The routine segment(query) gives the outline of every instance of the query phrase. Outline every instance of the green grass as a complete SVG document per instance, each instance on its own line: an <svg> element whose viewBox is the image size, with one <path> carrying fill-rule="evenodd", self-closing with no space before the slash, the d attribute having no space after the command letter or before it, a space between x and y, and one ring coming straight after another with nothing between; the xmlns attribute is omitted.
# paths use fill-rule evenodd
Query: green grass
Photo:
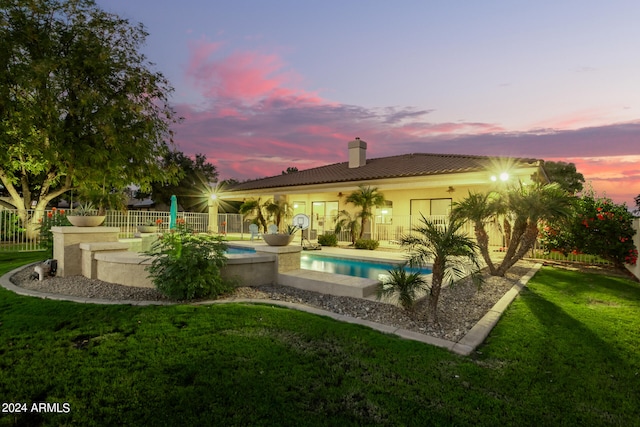
<svg viewBox="0 0 640 427"><path fill-rule="evenodd" d="M90 305L35 299L0 290L0 397L2 402L68 402L72 410L67 414L0 414L0 426L11 425L376 425L527 425L638 425L640 413L640 285L625 279L544 268L509 308L480 351L472 357L459 357L442 349L378 333L369 329L286 309L264 305L240 305L144 307ZM33 254L0 254L0 273L40 258Z"/></svg>

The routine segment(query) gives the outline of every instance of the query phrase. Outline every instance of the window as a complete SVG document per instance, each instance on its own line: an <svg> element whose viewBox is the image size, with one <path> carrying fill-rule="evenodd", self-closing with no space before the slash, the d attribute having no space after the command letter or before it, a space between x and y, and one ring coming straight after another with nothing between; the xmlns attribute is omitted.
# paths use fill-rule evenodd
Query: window
<svg viewBox="0 0 640 427"><path fill-rule="evenodd" d="M444 216L449 215L450 211L451 211L452 199L448 198L442 199L412 199L410 202L410 214L413 216L419 216L421 214L425 216Z"/></svg>

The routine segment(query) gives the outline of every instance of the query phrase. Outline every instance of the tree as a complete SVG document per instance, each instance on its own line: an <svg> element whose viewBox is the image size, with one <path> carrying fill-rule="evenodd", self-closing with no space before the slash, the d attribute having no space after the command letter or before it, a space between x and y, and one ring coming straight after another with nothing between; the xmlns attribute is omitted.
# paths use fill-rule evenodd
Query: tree
<svg viewBox="0 0 640 427"><path fill-rule="evenodd" d="M334 231L337 234L341 233L344 230L349 230L351 240L351 244L354 245L360 230L359 216L355 215L352 216L349 212L345 210L341 210L337 216Z"/></svg>
<svg viewBox="0 0 640 427"><path fill-rule="evenodd" d="M207 198L211 189L211 184L217 181L218 175L215 165L207 162L206 155L197 153L194 160L176 149L165 154L160 163L161 167L169 176L177 174L178 182L157 181L152 183L150 193L139 192L137 198L151 197L157 203L170 204L171 196L176 195L184 209L188 211L204 211L207 207Z"/></svg>
<svg viewBox="0 0 640 427"><path fill-rule="evenodd" d="M576 201L574 214L568 221L549 221L543 229L542 236L542 242L546 250L557 250L565 254L576 252L599 256L613 263L618 268L623 269L625 263L634 265L637 261L638 252L632 239L636 232L633 227L633 216L628 210L625 204L619 205L607 198L600 198L589 192Z"/></svg>
<svg viewBox="0 0 640 427"><path fill-rule="evenodd" d="M476 193L469 192L468 197L455 204L452 210L452 217L456 219L464 219L473 222L476 240L482 256L490 271L491 276L496 274L496 268L492 262L489 250L489 236L486 230L486 225L490 222L494 221L497 214L503 212L499 202L500 196L498 192Z"/></svg>
<svg viewBox="0 0 640 427"><path fill-rule="evenodd" d="M574 199L556 183L544 185L525 185L521 184L493 197L473 195L454 206L452 213L454 218L472 220L476 229L477 242L480 248L491 275L502 276L534 246L539 233L539 225L544 222L566 218L571 215L571 207ZM489 247L489 241L485 226L489 221L498 221L506 217L511 225L510 236L504 256L497 267L490 258Z"/></svg>
<svg viewBox="0 0 640 427"><path fill-rule="evenodd" d="M282 221L284 219L291 217L293 210L286 200L282 200L276 201L272 200L268 200L263 206L266 212L267 212L268 218L274 221L275 225L279 228Z"/></svg>
<svg viewBox="0 0 640 427"><path fill-rule="evenodd" d="M257 199L250 199L242 203L239 208L239 213L243 215L246 218L250 216L255 216L255 220L260 227L261 225L265 234L267 230L267 223L262 211L263 205L260 198Z"/></svg>
<svg viewBox="0 0 640 427"><path fill-rule="evenodd" d="M290 174L293 173L298 172L298 168L296 167L287 167L286 171L282 171L282 175Z"/></svg>
<svg viewBox="0 0 640 427"><path fill-rule="evenodd" d="M560 187L569 193L574 194L582 191L585 180L583 174L578 172L574 163L545 161L543 165L543 168L548 178L551 183L558 183Z"/></svg>
<svg viewBox="0 0 640 427"><path fill-rule="evenodd" d="M5 187L25 224L29 221L32 232L50 200L72 190L78 195L99 193L106 194L134 183L147 191L152 181L171 178L158 165L156 159L165 155L172 143L170 125L177 120L167 101L172 88L162 74L151 70L151 65L139 51L147 35L142 24L132 25L127 20L103 11L91 0L0 0L0 182ZM26 215L33 202L37 213L31 218Z"/></svg>
<svg viewBox="0 0 640 427"><path fill-rule="evenodd" d="M435 223L427 219L421 214L420 224L412 229L413 233L407 236L402 236L401 245L410 248L409 265L413 267L424 267L431 264L432 272L432 280L429 292L427 315L427 322L431 324L437 324L437 306L443 282L454 283L456 279L463 278L472 272L474 279L479 280L478 273L480 269L476 252L477 244L470 238L463 234L460 230L463 224L462 220L454 217L445 225Z"/></svg>
<svg viewBox="0 0 640 427"><path fill-rule="evenodd" d="M362 238L367 222L373 215L372 211L373 207L381 207L385 204L385 199L383 194L379 192L377 187L372 187L363 185L359 185L359 189L350 194L345 200L350 203L362 209L358 215L361 221L359 238Z"/></svg>

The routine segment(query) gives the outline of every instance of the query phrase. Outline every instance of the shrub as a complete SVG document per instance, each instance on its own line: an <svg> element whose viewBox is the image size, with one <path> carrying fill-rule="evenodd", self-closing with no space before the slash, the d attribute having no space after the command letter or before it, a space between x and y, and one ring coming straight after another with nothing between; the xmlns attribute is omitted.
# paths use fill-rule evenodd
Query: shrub
<svg viewBox="0 0 640 427"><path fill-rule="evenodd" d="M180 300L187 300L208 297L215 297L230 291L232 287L231 283L222 279L220 270L226 263L225 250L226 246L219 236L201 235L192 233L183 223L179 223L176 228L160 237L147 254L154 256L152 264L146 268L153 283L158 290L173 299Z"/></svg>
<svg viewBox="0 0 640 427"><path fill-rule="evenodd" d="M551 223L544 227L541 236L542 243L546 250L557 250L563 253L576 252L599 256L612 262L618 267L623 267L624 263L635 265L637 261L638 253L633 242L635 231L632 226L633 217L624 204L619 205L606 198L597 198L591 194L587 194L577 201L573 218L567 223L555 224Z"/></svg>
<svg viewBox="0 0 640 427"><path fill-rule="evenodd" d="M318 243L323 246L329 246L334 247L338 245L337 235L332 233L330 234L326 234L318 236Z"/></svg>
<svg viewBox="0 0 640 427"><path fill-rule="evenodd" d="M404 266L400 266L388 271L389 278L379 283L376 294L378 299L387 298L395 298L402 307L408 311L413 312L416 303L420 293L425 293L429 291L429 285L420 272L407 272Z"/></svg>
<svg viewBox="0 0 640 427"><path fill-rule="evenodd" d="M50 229L55 226L69 226L71 225L66 216L66 213L64 209L56 209L55 207L49 212L47 212L40 222L39 229L41 244L47 252L47 258L53 258L53 235Z"/></svg>
<svg viewBox="0 0 640 427"><path fill-rule="evenodd" d="M378 240L368 239L357 239L355 243L355 248L358 249L364 249L373 250L377 249L379 245L379 241Z"/></svg>

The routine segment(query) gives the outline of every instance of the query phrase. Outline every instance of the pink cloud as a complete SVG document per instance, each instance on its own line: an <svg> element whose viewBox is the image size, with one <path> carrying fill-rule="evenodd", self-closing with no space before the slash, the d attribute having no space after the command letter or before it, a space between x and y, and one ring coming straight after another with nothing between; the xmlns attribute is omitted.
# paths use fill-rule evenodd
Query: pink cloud
<svg viewBox="0 0 640 427"><path fill-rule="evenodd" d="M274 175L291 166L306 169L347 160L347 142L357 136L368 142L368 158L414 152L449 153L529 157L573 162L599 192L604 192L616 201L631 203L640 190L640 160L628 156L640 156L640 121L602 126L581 127L592 114L561 118L531 131L506 133L500 124L475 122L440 123L429 120L431 111L408 107L369 108L333 103L299 86L303 79L287 69L284 61L276 55L253 52L223 54L224 43L197 42L190 46L191 57L186 68L186 76L206 102L202 105L181 104L176 106L179 115L185 118L184 122L175 126L177 144L187 154L204 153L217 168L221 178L250 179Z"/></svg>
<svg viewBox="0 0 640 427"><path fill-rule="evenodd" d="M292 89L286 85L299 79L294 73L283 70L284 64L280 58L273 54L264 54L256 52L235 52L226 56L216 55L221 53L222 43L200 41L192 43L189 47L191 57L186 71L186 75L193 86L202 91L202 95L213 100L221 98L246 103L254 103L262 99L269 101L291 97L300 102L317 102L321 100L314 94Z"/></svg>

